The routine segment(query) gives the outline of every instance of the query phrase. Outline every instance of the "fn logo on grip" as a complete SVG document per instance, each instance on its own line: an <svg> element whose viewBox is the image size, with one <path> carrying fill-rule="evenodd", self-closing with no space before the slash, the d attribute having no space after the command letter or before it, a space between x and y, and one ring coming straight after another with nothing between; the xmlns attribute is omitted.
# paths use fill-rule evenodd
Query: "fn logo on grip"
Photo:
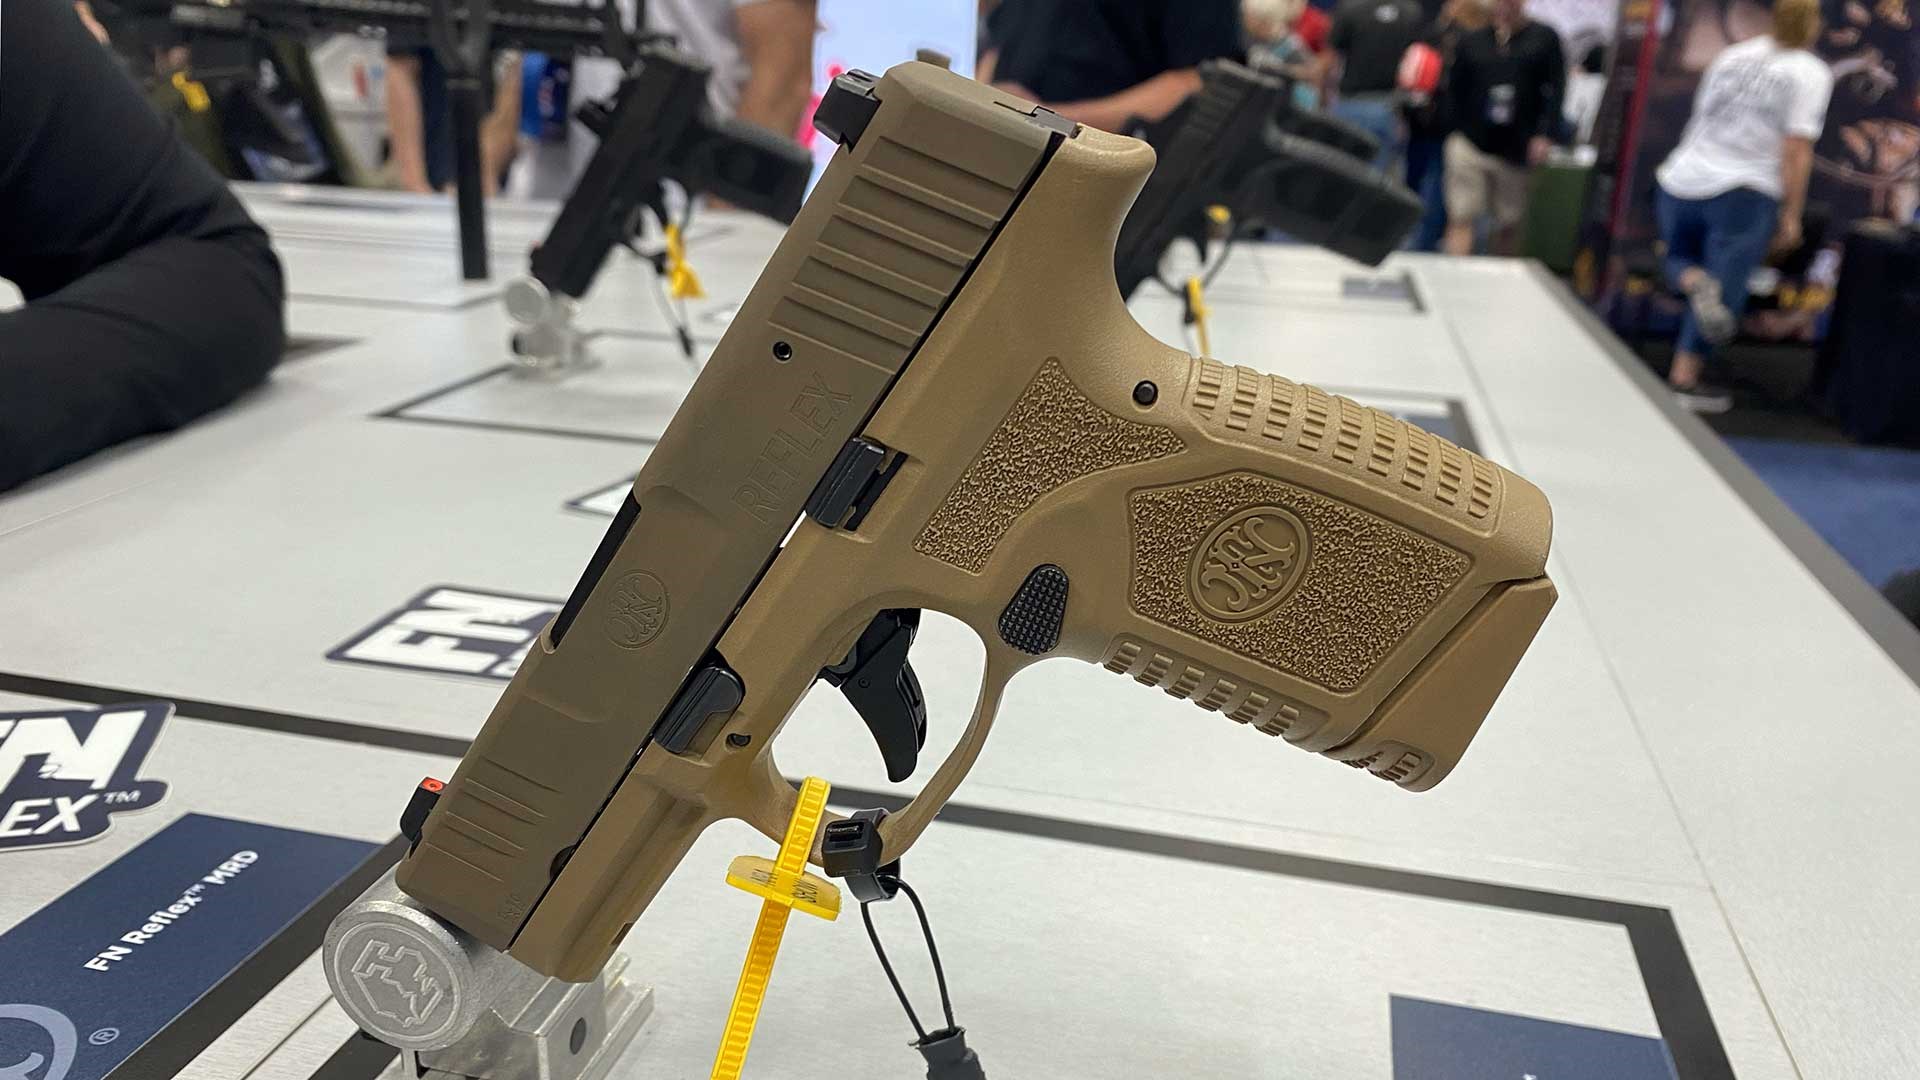
<svg viewBox="0 0 1920 1080"><path fill-rule="evenodd" d="M794 516L794 511L781 509L794 503L797 493L801 498L810 490L820 469L808 467L808 463L817 459L823 443L851 402L848 394L833 391L817 371L809 373L808 380L788 408L782 422L764 444L733 493L733 501L757 519L768 524L782 523Z"/></svg>
<svg viewBox="0 0 1920 1080"><path fill-rule="evenodd" d="M1189 590L1196 604L1206 615L1223 622L1240 622L1259 617L1279 605L1298 583L1307 562L1307 530L1297 517L1281 507L1266 505L1243 510L1218 523L1196 549L1189 570Z"/></svg>

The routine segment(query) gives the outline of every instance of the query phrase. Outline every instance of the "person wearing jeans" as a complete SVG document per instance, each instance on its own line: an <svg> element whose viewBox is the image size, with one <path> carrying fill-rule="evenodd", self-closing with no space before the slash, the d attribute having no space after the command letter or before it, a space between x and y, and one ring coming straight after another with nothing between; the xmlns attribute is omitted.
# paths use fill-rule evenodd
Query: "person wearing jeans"
<svg viewBox="0 0 1920 1080"><path fill-rule="evenodd" d="M1690 303L1678 336L1672 385L1685 404L1704 412L1723 412L1732 401L1725 391L1701 382L1701 368L1715 345L1723 344L1734 336L1738 313L1745 304L1750 273L1767 255L1779 215L1779 200L1752 187L1739 187L1702 199L1682 199L1661 188L1656 191L1656 215L1664 247L1665 276L1688 296Z"/></svg>
<svg viewBox="0 0 1920 1080"><path fill-rule="evenodd" d="M1528 203L1532 169L1543 163L1561 129L1566 66L1559 36L1550 26L1527 17L1524 0L1491 0L1488 25L1459 37L1447 73L1445 94L1454 128L1443 145L1444 192L1448 215L1443 247L1452 255L1472 254L1480 219L1488 220L1489 248L1498 255L1517 255Z"/></svg>
<svg viewBox="0 0 1920 1080"><path fill-rule="evenodd" d="M1447 222L1443 148L1452 121L1440 86L1421 97L1412 97L1403 105L1410 137L1406 148L1406 183L1421 199L1425 209L1411 245L1412 250L1426 252L1438 251ZM1423 41L1439 55L1443 82L1461 37L1484 27L1488 20L1486 0L1447 0Z"/></svg>
<svg viewBox="0 0 1920 1080"><path fill-rule="evenodd" d="M1831 69L1807 48L1820 32L1819 0L1776 0L1771 32L1725 48L1708 66L1696 91L1693 112L1679 145L1657 171L1657 211L1668 279L1688 300L1668 381L1682 405L1699 412L1721 412L1731 406L1731 395L1703 377L1713 349L1734 337L1751 273L1772 248L1798 247L1813 146L1822 129L1833 82Z"/></svg>
<svg viewBox="0 0 1920 1080"><path fill-rule="evenodd" d="M1406 136L1399 113L1397 82L1399 66L1408 46L1420 40L1424 19L1421 7L1413 0L1345 0L1335 11L1328 41L1339 61L1338 96L1331 108L1331 114L1361 128L1378 138L1380 149L1372 167L1384 171L1397 166L1403 154Z"/></svg>

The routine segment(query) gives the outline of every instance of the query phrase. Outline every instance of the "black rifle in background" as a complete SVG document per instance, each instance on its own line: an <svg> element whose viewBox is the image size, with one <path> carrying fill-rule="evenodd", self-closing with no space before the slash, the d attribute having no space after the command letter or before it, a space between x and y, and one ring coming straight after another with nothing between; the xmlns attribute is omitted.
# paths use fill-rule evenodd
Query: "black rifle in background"
<svg viewBox="0 0 1920 1080"><path fill-rule="evenodd" d="M180 30L231 35L264 34L389 33L425 40L443 32L451 42L477 42L490 52L509 50L538 51L560 56L603 55L625 60L633 54L637 38L612 4L572 6L528 0L499 0L438 4L425 0L128 0L120 0L123 10L161 16Z"/></svg>
<svg viewBox="0 0 1920 1080"><path fill-rule="evenodd" d="M447 75L454 150L462 275L470 281L489 277L480 157L479 125L489 99L492 56L503 49L538 51L559 56L603 55L629 65L637 53L639 35L624 24L613 4L566 6L527 0L124 0L121 11L138 20L163 26L172 39L193 45L198 73L246 92L262 43L277 37L303 38L317 34L402 35L429 42ZM301 133L290 129L273 133L289 148L301 143ZM254 110L271 123L272 110Z"/></svg>

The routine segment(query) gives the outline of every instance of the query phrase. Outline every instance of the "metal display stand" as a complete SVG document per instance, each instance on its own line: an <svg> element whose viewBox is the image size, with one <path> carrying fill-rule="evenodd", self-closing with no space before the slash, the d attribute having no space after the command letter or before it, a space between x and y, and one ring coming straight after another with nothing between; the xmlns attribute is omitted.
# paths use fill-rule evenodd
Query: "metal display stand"
<svg viewBox="0 0 1920 1080"><path fill-rule="evenodd" d="M617 953L594 981L573 984L545 976L474 940L426 911L397 887L391 870L331 925L322 950L324 970L340 1006L364 1031L402 1050L399 1076L437 1080L601 1080L653 1012L652 988L631 984L624 975L629 959Z"/></svg>

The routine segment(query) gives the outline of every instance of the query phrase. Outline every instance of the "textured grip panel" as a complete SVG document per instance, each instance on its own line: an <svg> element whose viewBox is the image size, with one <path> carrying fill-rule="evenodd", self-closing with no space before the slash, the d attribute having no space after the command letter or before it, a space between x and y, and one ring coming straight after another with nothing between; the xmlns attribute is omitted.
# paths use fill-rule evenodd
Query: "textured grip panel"
<svg viewBox="0 0 1920 1080"><path fill-rule="evenodd" d="M1469 570L1470 560L1463 553L1364 510L1262 475L1242 471L1202 481L1137 490L1130 500L1134 562L1130 601L1135 611L1148 619L1338 693L1353 691Z"/></svg>
<svg viewBox="0 0 1920 1080"><path fill-rule="evenodd" d="M1100 470L1157 459L1181 452L1186 445L1169 429L1119 417L1099 407L1074 386L1056 358L1049 358L936 510L914 542L915 550L973 573L980 573L1006 530L1039 499L1064 484Z"/></svg>
<svg viewBox="0 0 1920 1080"><path fill-rule="evenodd" d="M1285 736L1294 742L1311 736L1327 721L1327 714L1268 688L1230 678L1170 649L1125 634L1115 639L1101 662L1109 671L1128 676L1145 685L1157 687L1177 698L1188 699L1204 710L1223 712L1231 719L1270 735Z"/></svg>
<svg viewBox="0 0 1920 1080"><path fill-rule="evenodd" d="M1173 650L1123 634L1114 640L1100 663L1109 671L1130 677L1144 685L1160 688L1171 696L1188 700L1204 710L1222 712L1230 719L1296 744L1309 740L1327 724L1328 714L1270 689L1231 678ZM1434 761L1427 752L1396 743L1385 745L1359 758L1340 758L1338 751L1329 751L1329 756L1390 782L1400 783L1424 774Z"/></svg>
<svg viewBox="0 0 1920 1080"><path fill-rule="evenodd" d="M1431 756L1421 751L1400 747L1395 747L1388 750L1377 751L1361 758L1344 761L1351 767L1368 771L1373 775L1397 784L1425 771L1431 764Z"/></svg>
<svg viewBox="0 0 1920 1080"><path fill-rule="evenodd" d="M1404 496L1417 498L1475 531L1490 534L1497 520L1502 490L1501 470L1478 455L1387 414L1311 386L1202 358L1194 378L1191 404L1200 418L1228 431L1256 434L1285 452L1307 455L1374 485L1387 485Z"/></svg>

